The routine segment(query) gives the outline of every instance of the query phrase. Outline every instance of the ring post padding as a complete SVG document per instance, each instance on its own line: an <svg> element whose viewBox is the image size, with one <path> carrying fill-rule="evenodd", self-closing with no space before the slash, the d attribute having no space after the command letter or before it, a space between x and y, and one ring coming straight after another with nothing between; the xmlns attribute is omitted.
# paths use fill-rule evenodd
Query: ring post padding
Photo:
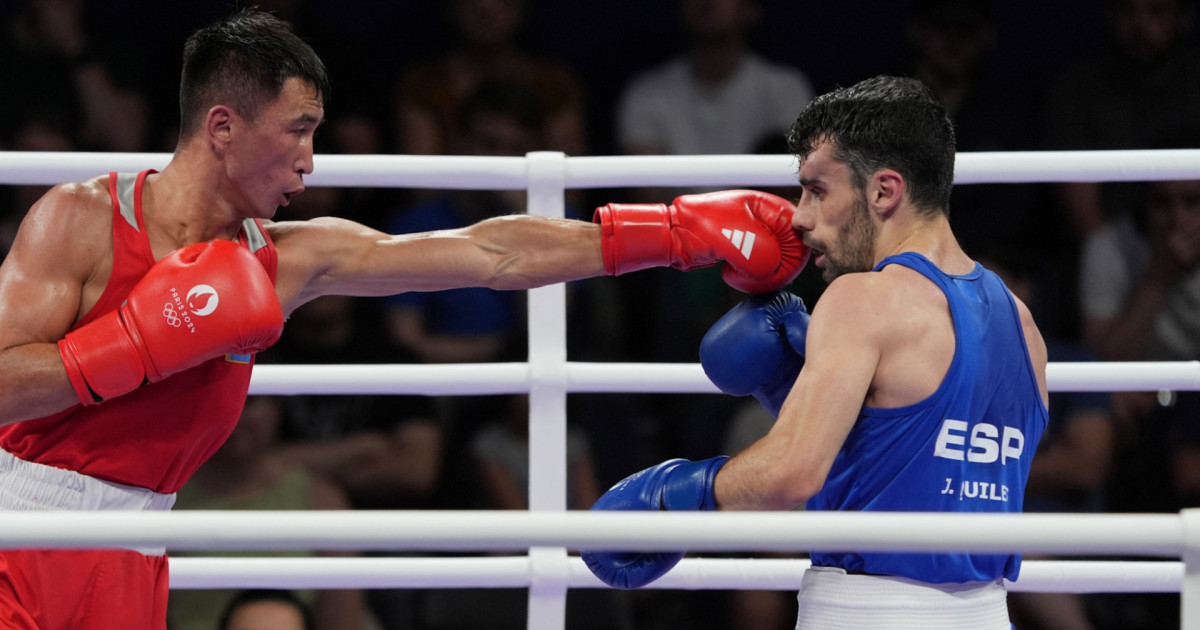
<svg viewBox="0 0 1200 630"><path fill-rule="evenodd" d="M534 511L547 510L561 511L566 509L566 400L567 380L565 283L557 283L528 291L528 328L530 373L529 484L530 509ZM564 182L564 154L557 152L536 152L528 155L528 212L532 215L560 218L564 216L565 193Z"/></svg>
<svg viewBox="0 0 1200 630"><path fill-rule="evenodd" d="M538 547L530 547L529 553L530 565L527 626L530 630L545 628L560 628L565 625L566 615L565 606L570 573L568 565L570 559L564 547Z"/></svg>
<svg viewBox="0 0 1200 630"><path fill-rule="evenodd" d="M567 423L566 286L564 282L528 290L528 324L530 376L532 381L529 392L529 511L564 512L567 506ZM564 547L534 547L529 550L532 574L527 606L527 625L529 629L564 627L566 618L567 553ZM565 153L545 151L528 154L528 214L561 219L565 213Z"/></svg>
<svg viewBox="0 0 1200 630"><path fill-rule="evenodd" d="M1181 628L1200 628L1200 508L1183 509L1180 513L1183 522L1184 538L1184 548L1182 554L1184 573L1180 602L1181 610Z"/></svg>

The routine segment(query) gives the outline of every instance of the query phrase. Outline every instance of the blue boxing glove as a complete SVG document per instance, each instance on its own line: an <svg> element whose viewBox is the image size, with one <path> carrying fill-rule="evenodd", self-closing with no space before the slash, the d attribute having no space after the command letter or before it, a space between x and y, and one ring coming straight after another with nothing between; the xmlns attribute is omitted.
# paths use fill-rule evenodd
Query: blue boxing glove
<svg viewBox="0 0 1200 630"><path fill-rule="evenodd" d="M727 455L694 462L683 459L672 459L632 475L617 483L596 501L591 510L716 510L713 486L717 472L728 460ZM684 552L626 552L581 550L581 557L592 573L610 586L623 589L639 588L659 578L676 565L683 556Z"/></svg>
<svg viewBox="0 0 1200 630"><path fill-rule="evenodd" d="M736 396L752 395L776 418L804 363L805 342L810 316L800 298L784 290L752 296L731 309L710 328L701 342L699 351L701 364L710 381L725 393Z"/></svg>

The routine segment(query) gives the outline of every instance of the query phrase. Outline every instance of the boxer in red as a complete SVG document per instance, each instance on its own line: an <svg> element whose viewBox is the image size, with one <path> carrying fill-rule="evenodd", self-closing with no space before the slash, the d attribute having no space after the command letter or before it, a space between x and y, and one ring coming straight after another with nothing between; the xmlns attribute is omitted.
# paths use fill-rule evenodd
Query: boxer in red
<svg viewBox="0 0 1200 630"><path fill-rule="evenodd" d="M313 171L313 134L322 122L329 78L318 56L281 21L264 12L243 11L194 33L185 44L181 89L181 133L175 153L163 171L110 175L54 187L29 210L0 273L0 509L163 510L171 508L175 493L229 435L245 400L255 354L276 341L286 316L303 303L325 294L373 296L474 286L512 290L663 265L683 270L725 262L724 280L745 292L771 291L790 282L806 262L808 252L791 225L794 205L778 197L749 190L683 196L670 206L609 204L597 210L594 223L508 215L450 231L392 236L338 218L273 222L275 211L304 190L304 176ZM0 551L0 627L54 629L165 628L167 565L163 548L86 551Z"/></svg>

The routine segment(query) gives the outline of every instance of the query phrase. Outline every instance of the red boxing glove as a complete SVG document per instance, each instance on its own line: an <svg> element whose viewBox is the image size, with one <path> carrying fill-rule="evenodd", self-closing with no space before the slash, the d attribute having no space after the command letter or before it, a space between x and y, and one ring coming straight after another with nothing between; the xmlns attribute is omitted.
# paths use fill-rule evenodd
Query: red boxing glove
<svg viewBox="0 0 1200 630"><path fill-rule="evenodd" d="M685 271L714 264L723 259L728 265L721 273L725 282L736 289L749 293L765 293L784 287L796 277L808 261L810 250L801 240L791 224L795 206L781 197L759 191L732 190L678 197L670 206L659 204L609 204L596 209L593 221L602 225L602 251L606 272L612 276L651 267L668 266Z"/></svg>
<svg viewBox="0 0 1200 630"><path fill-rule="evenodd" d="M131 291L124 305L67 334L57 343L70 380L83 405L91 405L133 391L146 382L155 382L225 354L244 354L262 351L277 341L282 332L283 314L270 277L252 253L230 240L194 244L175 251L153 266Z"/></svg>

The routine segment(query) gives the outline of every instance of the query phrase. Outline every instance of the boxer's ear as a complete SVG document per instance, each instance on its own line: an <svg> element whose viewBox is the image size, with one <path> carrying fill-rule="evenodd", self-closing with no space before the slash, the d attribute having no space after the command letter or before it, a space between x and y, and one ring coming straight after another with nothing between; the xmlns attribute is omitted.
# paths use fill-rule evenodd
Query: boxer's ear
<svg viewBox="0 0 1200 630"><path fill-rule="evenodd" d="M893 169L881 169L873 174L866 187L866 196L869 206L874 214L882 219L889 217L900 205L904 199L907 186L903 176Z"/></svg>
<svg viewBox="0 0 1200 630"><path fill-rule="evenodd" d="M205 119L205 130L211 142L219 146L227 145L231 141L233 120L234 116L232 111L227 105L216 105L208 110Z"/></svg>

